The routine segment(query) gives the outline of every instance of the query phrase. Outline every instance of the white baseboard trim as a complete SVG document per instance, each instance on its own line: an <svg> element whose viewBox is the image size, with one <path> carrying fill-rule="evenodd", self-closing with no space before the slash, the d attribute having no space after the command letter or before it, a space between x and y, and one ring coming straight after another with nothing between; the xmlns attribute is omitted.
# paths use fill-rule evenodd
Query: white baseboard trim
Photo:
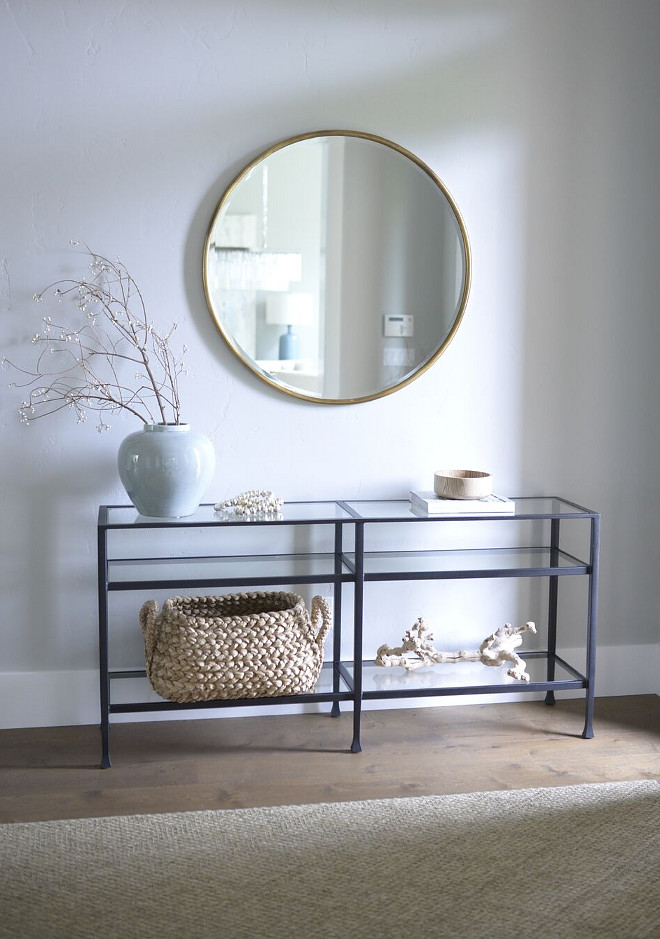
<svg viewBox="0 0 660 939"><path fill-rule="evenodd" d="M100 720L98 674L95 669L63 672L0 672L0 729L98 724ZM660 694L660 644L600 647L597 654L596 695L603 696ZM265 707L237 707L188 711L152 712L112 716L113 723L159 720L214 718L328 711L329 704L310 705L276 705ZM366 702L365 710L474 704L492 701L516 701L542 696L525 693L490 695L461 695L453 697L402 699ZM585 653L575 650L561 650L563 657L572 664L581 662ZM350 710L350 704L344 703L341 710ZM557 697L571 695L558 692ZM581 696L581 691L571 696Z"/></svg>

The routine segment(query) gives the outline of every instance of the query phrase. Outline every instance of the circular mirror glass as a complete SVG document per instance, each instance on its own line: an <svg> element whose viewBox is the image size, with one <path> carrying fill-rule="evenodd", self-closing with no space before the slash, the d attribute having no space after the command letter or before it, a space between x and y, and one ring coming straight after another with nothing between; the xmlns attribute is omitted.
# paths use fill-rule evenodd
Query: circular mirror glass
<svg viewBox="0 0 660 939"><path fill-rule="evenodd" d="M212 218L204 247L204 287L209 309L222 336L241 361L262 380L288 394L320 403L343 404L369 400L395 391L414 379L439 357L458 328L468 296L470 276L469 246L462 218L445 186L422 161L390 140L347 130L306 134L279 143L251 162L226 189Z"/></svg>

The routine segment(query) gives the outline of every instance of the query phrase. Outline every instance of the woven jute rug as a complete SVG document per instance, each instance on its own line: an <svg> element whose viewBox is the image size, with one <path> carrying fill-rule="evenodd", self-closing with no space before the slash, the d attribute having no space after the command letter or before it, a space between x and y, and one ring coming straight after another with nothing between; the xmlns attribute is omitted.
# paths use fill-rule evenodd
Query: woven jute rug
<svg viewBox="0 0 660 939"><path fill-rule="evenodd" d="M20 939L58 937L200 937L385 939L557 937L658 937L660 933L660 785L652 780L637 782L317 805L102 818L0 826L0 935Z"/></svg>

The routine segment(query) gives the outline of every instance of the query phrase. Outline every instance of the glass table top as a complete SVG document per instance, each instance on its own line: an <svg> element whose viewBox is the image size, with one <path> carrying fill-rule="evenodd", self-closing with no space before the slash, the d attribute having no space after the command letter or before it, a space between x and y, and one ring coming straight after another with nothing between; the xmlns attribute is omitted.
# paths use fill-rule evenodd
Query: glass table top
<svg viewBox="0 0 660 939"><path fill-rule="evenodd" d="M181 518L151 518L140 515L133 506L100 506L99 525L114 527L187 527L232 525L249 526L279 524L327 523L352 520L375 521L433 521L473 519L503 520L515 518L582 517L597 516L597 512L557 497L522 497L514 499L516 510L512 513L465 513L459 509L454 512L449 499L446 514L421 514L413 510L408 499L382 500L340 500L285 502L279 513L265 516L239 516L230 511L215 511L213 504L201 505L193 515Z"/></svg>
<svg viewBox="0 0 660 939"><path fill-rule="evenodd" d="M424 513L413 510L408 499L394 500L347 500L343 503L359 518L367 520L405 520L416 519L441 521L448 518L459 519L479 518L494 519L560 517L580 517L598 515L594 511L557 497L513 497L515 508L514 512L502 512L466 513L457 506L455 511L451 500L447 500L447 511L440 514Z"/></svg>
<svg viewBox="0 0 660 939"><path fill-rule="evenodd" d="M278 513L261 516L240 516L231 511L215 511L213 503L201 505L192 515L179 518L155 518L143 516L132 506L102 506L99 517L99 524L120 527L185 527L234 525L247 526L299 523L329 523L339 521L350 521L352 516L337 500L308 502L286 502Z"/></svg>

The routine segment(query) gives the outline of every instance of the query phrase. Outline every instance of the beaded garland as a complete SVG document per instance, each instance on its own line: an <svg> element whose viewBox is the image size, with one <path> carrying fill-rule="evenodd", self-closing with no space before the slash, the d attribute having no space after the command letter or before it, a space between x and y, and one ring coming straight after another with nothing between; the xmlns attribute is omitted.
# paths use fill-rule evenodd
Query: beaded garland
<svg viewBox="0 0 660 939"><path fill-rule="evenodd" d="M267 515L277 513L283 504L283 499L276 497L271 490L248 490L232 498L216 504L213 509L218 513L232 509L236 515L250 516L261 515Z"/></svg>

